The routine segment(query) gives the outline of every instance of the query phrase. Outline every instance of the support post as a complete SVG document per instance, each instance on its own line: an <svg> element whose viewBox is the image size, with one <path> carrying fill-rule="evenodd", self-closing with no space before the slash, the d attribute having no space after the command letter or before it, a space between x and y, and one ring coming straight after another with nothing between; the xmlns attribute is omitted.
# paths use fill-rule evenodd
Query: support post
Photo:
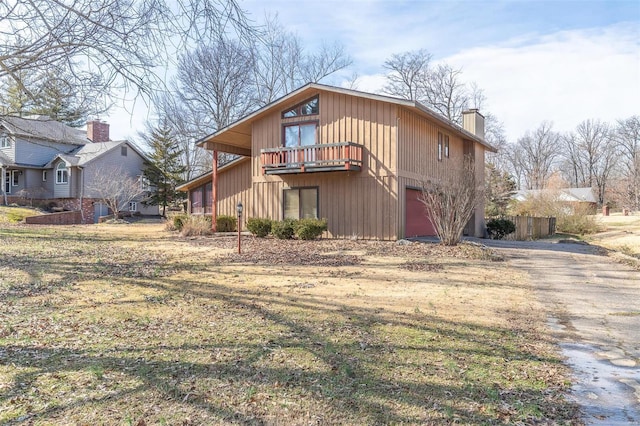
<svg viewBox="0 0 640 426"><path fill-rule="evenodd" d="M217 226L216 222L217 214L217 206L218 172L218 151L213 150L212 171L212 198L211 202L212 204L211 208L212 220L212 231L215 232L217 231Z"/></svg>

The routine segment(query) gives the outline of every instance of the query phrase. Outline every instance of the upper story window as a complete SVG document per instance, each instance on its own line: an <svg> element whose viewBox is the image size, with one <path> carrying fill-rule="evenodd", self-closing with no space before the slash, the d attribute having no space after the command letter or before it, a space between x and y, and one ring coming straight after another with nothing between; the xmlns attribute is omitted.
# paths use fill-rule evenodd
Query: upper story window
<svg viewBox="0 0 640 426"><path fill-rule="evenodd" d="M127 146L121 146L121 156L127 156Z"/></svg>
<svg viewBox="0 0 640 426"><path fill-rule="evenodd" d="M9 136L5 133L0 133L0 148L6 148L11 146Z"/></svg>
<svg viewBox="0 0 640 426"><path fill-rule="evenodd" d="M319 100L318 96L314 97L314 98L307 100L302 103L297 105L290 109L282 112L282 118L286 118L302 116L315 115L319 113Z"/></svg>
<svg viewBox="0 0 640 426"><path fill-rule="evenodd" d="M449 145L449 136L442 133L443 132L438 132L438 144L437 149L438 147L437 157L438 161L441 161L444 155L445 158L449 158L449 152L450 154Z"/></svg>
<svg viewBox="0 0 640 426"><path fill-rule="evenodd" d="M317 128L318 122L305 122L303 123L297 123L284 126L283 135L283 145L286 147L292 147L301 146L316 145Z"/></svg>
<svg viewBox="0 0 640 426"><path fill-rule="evenodd" d="M61 162L56 168L56 183L59 184L64 184L68 183L68 170L65 163Z"/></svg>

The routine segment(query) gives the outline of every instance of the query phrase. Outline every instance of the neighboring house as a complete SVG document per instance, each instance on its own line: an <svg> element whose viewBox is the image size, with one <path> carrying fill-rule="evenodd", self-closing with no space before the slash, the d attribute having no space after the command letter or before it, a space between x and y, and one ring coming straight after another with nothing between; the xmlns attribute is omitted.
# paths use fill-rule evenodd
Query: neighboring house
<svg viewBox="0 0 640 426"><path fill-rule="evenodd" d="M99 121L88 122L86 131L69 127L63 124L44 117L24 118L8 116L0 116L0 176L2 180L2 203L22 202L26 199L55 205L62 209L82 212L82 223L96 223L99 216L108 215L106 207L97 199L97 195L90 190L93 184L92 179L99 171L109 171L118 168L132 177L141 177L146 159L143 153L128 141L109 141L109 124ZM158 214L158 206L146 206L137 200L122 209L143 214Z"/></svg>
<svg viewBox="0 0 640 426"><path fill-rule="evenodd" d="M524 201L531 198L542 197L540 196L552 197L572 208L581 207L595 213L597 209L597 200L591 187L584 187L582 188L566 188L554 189L532 190L520 190L515 193L512 198L517 201Z"/></svg>
<svg viewBox="0 0 640 426"><path fill-rule="evenodd" d="M476 109L464 112L464 129L416 102L313 83L305 86L248 115L236 122L200 140L198 145L212 151L240 155L237 159L207 174L182 185L179 189L188 192L188 206L191 214L236 215L236 204L241 201L244 207L243 219L254 217L273 219L315 217L328 219L327 237L393 240L405 237L435 235L433 227L426 215L424 205L419 201L421 181L455 175L466 154L475 159L476 179L482 184L484 180L484 152L496 150L484 141L484 118ZM469 235L484 236L484 205L478 205L467 229Z"/></svg>

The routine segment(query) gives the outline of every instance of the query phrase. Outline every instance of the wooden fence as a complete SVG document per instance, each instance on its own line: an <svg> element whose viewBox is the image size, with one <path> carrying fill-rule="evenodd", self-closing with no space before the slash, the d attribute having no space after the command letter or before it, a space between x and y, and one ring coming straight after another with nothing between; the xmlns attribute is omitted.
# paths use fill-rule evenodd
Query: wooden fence
<svg viewBox="0 0 640 426"><path fill-rule="evenodd" d="M543 238L554 235L556 231L556 217L541 217L519 216L506 216L503 218L510 220L515 224L516 230L515 232L508 235L503 239L508 240L515 240L517 241L532 240Z"/></svg>

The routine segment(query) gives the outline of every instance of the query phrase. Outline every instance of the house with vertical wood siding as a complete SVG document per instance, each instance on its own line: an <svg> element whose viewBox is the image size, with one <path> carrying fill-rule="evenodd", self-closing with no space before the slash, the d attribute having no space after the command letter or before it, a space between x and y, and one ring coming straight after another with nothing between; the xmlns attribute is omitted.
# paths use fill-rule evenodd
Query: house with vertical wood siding
<svg viewBox="0 0 640 426"><path fill-rule="evenodd" d="M494 150L484 139L484 117L476 110L465 111L463 128L417 102L313 83L302 87L200 140L198 145L215 153L222 152L238 155L238 159L219 168L214 161L213 171L178 188L188 192L188 208L192 214L235 215L238 202L244 205L243 219L254 217L274 219L314 217L328 219L326 237L392 240L408 237L436 235L419 199L421 183L427 179L443 178L459 169L465 155L474 157L477 182L484 183L484 152ZM484 205L478 205L467 228L467 234L478 236L484 235Z"/></svg>
<svg viewBox="0 0 640 426"><path fill-rule="evenodd" d="M142 176L146 157L136 146L125 140L113 141L109 140L109 124L96 120L89 122L86 130L76 129L42 116L27 118L0 115L0 177L2 182L0 203L7 204L15 203L46 204L62 210L79 211L82 223L96 223L99 217L109 214L106 206L100 203L99 196L92 188L97 187L93 181L99 174L117 170L127 176L136 178ZM139 199L124 206L122 210L154 215L158 214L158 206L146 206Z"/></svg>

